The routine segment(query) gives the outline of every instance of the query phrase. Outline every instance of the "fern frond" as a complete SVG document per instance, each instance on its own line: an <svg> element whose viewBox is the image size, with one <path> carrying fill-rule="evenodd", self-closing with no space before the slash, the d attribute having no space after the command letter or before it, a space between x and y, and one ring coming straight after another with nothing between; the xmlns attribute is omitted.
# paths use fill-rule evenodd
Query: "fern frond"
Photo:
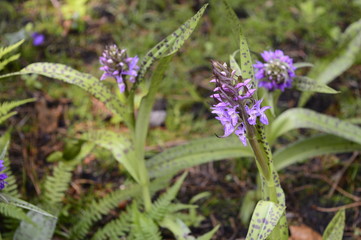
<svg viewBox="0 0 361 240"><path fill-rule="evenodd" d="M9 53L19 47L24 41L25 40L22 40L18 42L9 46L0 48L0 59L5 55Z"/></svg>
<svg viewBox="0 0 361 240"><path fill-rule="evenodd" d="M161 236L158 225L146 214L141 213L136 207L136 205L134 205L132 209L133 218L133 222L131 231L131 235L130 239L139 240L145 240L143 239L152 240L161 240Z"/></svg>
<svg viewBox="0 0 361 240"><path fill-rule="evenodd" d="M10 56L10 57L2 61L0 61L0 70L4 69L7 64L18 59L19 59L20 55L21 54L17 54Z"/></svg>
<svg viewBox="0 0 361 240"><path fill-rule="evenodd" d="M118 190L113 192L99 200L92 201L90 205L82 212L77 224L71 229L70 239L76 239L74 240L83 239L88 232L93 223L101 219L102 215L106 214L111 210L115 208L119 203L119 202L123 201L140 194L141 190L140 186L136 185L133 185L126 189Z"/></svg>
<svg viewBox="0 0 361 240"><path fill-rule="evenodd" d="M54 175L52 176L48 176L46 180L44 185L45 189L44 196L44 203L48 206L55 206L61 203L70 182L72 175L72 171L74 167L67 164L63 162L60 162L57 167L54 168Z"/></svg>
<svg viewBox="0 0 361 240"><path fill-rule="evenodd" d="M161 221L168 212L169 214L169 207L172 201L176 196L187 174L186 172L185 172L170 189L166 190L168 191L159 197L159 198L153 205L150 212L149 211L149 216L156 221Z"/></svg>
<svg viewBox="0 0 361 240"><path fill-rule="evenodd" d="M7 119L13 115L17 113L15 112L10 112L13 108L17 107L26 103L35 101L37 99L33 98L29 98L31 99L17 100L19 101L3 102L0 106L0 124Z"/></svg>
<svg viewBox="0 0 361 240"><path fill-rule="evenodd" d="M24 41L25 40L22 40L14 44L7 47L0 48L0 59L1 59L7 54L19 47ZM14 54L16 55L8 56L10 57L3 59L5 60L0 61L0 71L5 68L6 65L11 62L17 60L20 56L20 54Z"/></svg>
<svg viewBox="0 0 361 240"><path fill-rule="evenodd" d="M122 212L120 216L116 219L108 223L103 227L96 232L92 238L92 240L103 240L112 239L117 240L128 232L129 232L131 227L132 221L132 217L131 213L128 208L126 211Z"/></svg>
<svg viewBox="0 0 361 240"><path fill-rule="evenodd" d="M0 202L0 215L4 215L3 216L12 218L20 220L24 220L30 223L32 223L31 219L30 219L22 209L12 205L2 202Z"/></svg>
<svg viewBox="0 0 361 240"><path fill-rule="evenodd" d="M141 190L140 186L136 185L129 185L124 189L115 191L106 196L101 199L92 201L85 209L81 214L81 216L78 220L76 225L71 229L70 239L75 240L85 239L84 238L93 224L95 222L101 219L103 215L107 214L111 210L117 207L119 202L132 198L136 197L141 195ZM165 184L170 181L168 180L173 176L169 175L165 175L165 176L158 178L151 182L150 187L152 193L153 193L165 187Z"/></svg>

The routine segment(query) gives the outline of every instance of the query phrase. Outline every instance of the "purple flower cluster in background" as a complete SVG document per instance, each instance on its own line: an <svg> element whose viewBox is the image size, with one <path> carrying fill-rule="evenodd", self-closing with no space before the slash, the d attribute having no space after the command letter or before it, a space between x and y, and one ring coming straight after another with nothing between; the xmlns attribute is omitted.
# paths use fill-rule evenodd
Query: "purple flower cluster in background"
<svg viewBox="0 0 361 240"><path fill-rule="evenodd" d="M100 58L100 62L102 66L100 70L104 71L103 75L102 75L100 80L104 80L108 77L112 77L116 79L120 92L124 92L126 88L125 76L129 76L129 81L134 84L139 69L138 62L139 58L137 56L133 57L128 57L125 49L119 49L115 44L113 45L107 46Z"/></svg>
<svg viewBox="0 0 361 240"><path fill-rule="evenodd" d="M45 40L45 35L37 32L33 32L31 36L33 40L33 45L35 46L39 46L43 44Z"/></svg>
<svg viewBox="0 0 361 240"><path fill-rule="evenodd" d="M284 55L283 51L279 50L273 51L264 51L261 55L265 62L265 63L258 61L253 65L256 71L255 78L259 80L259 87L263 87L271 91L279 89L283 92L286 88L290 88L292 84L293 79L296 75L295 76L295 71L296 67L294 67L293 63L293 59L286 55Z"/></svg>
<svg viewBox="0 0 361 240"><path fill-rule="evenodd" d="M235 71L228 67L226 63L222 64L216 61L212 61L214 78L210 81L216 84L214 91L215 93L211 96L218 102L211 107L212 113L217 114L216 120L219 120L224 127L224 135L221 137L227 137L233 133L237 135L242 143L246 146L247 142L246 132L248 127L251 125L256 125L258 116L261 123L268 124L268 120L264 112L271 107L267 106L261 108L262 99L257 101L252 97L256 90L257 89L251 87L251 79L245 80L235 74Z"/></svg>
<svg viewBox="0 0 361 240"><path fill-rule="evenodd" d="M1 173L5 168L3 162L4 164L3 160L0 160L0 190L4 189L5 185L6 184L8 183L4 180L8 177L5 173Z"/></svg>

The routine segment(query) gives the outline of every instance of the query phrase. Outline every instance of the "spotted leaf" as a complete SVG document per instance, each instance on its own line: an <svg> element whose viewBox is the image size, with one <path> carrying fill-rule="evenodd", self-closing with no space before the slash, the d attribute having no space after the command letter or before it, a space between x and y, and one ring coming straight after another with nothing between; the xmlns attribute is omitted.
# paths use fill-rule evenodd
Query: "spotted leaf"
<svg viewBox="0 0 361 240"><path fill-rule="evenodd" d="M43 62L31 64L21 70L21 71L0 76L0 78L9 77L14 75L33 74L37 74L56 79L72 84L76 85L80 87L91 94L96 98L103 102L108 108L116 114L122 116L125 121L129 121L127 113L125 109L122 104L106 86L96 78L89 74L82 73L68 66L61 64L49 63Z"/></svg>
<svg viewBox="0 0 361 240"><path fill-rule="evenodd" d="M180 27L150 50L142 60L140 67L140 70L138 75L138 79L141 80L148 69L154 62L164 56L170 55L176 52L184 43L189 37L194 30L208 5L209 4L205 4L195 15L180 26Z"/></svg>
<svg viewBox="0 0 361 240"><path fill-rule="evenodd" d="M248 147L244 147L237 137L224 138L218 139L220 138L210 137L212 138L207 138L191 141L183 145L171 148L166 150L147 161L147 167L150 177L158 177L187 168L204 163L219 160L236 157L252 157L253 155L252 150Z"/></svg>
<svg viewBox="0 0 361 240"><path fill-rule="evenodd" d="M309 128L321 131L325 133L332 134L357 143L361 144L361 128L355 125L345 121L340 120L336 118L321 114L311 110L299 108L294 108L284 112L272 123L268 141L272 144L279 136L291 130L301 128Z"/></svg>
<svg viewBox="0 0 361 240"><path fill-rule="evenodd" d="M343 235L345 224L345 210L343 209L344 210L339 210L328 225L323 235L323 240L341 240L343 239Z"/></svg>
<svg viewBox="0 0 361 240"><path fill-rule="evenodd" d="M307 77L302 76L298 76L293 79L293 87L301 91L310 92L317 92L322 93L335 94L340 92L338 91L337 91L330 87L325 84L323 84L312 79Z"/></svg>
<svg viewBox="0 0 361 240"><path fill-rule="evenodd" d="M274 203L275 202L261 200L258 203L253 214L248 232L245 240L263 240L267 238L275 227L280 219L285 210L285 207Z"/></svg>

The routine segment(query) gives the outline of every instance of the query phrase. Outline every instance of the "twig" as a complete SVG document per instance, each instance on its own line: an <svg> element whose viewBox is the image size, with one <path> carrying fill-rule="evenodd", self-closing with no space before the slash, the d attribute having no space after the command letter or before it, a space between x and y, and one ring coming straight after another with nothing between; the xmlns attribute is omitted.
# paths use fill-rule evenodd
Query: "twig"
<svg viewBox="0 0 361 240"><path fill-rule="evenodd" d="M343 195L357 202L361 200L361 198L350 193L341 188L342 187L336 186L335 189ZM333 183L330 179L325 176L316 174L309 174L308 177L310 177L322 180L326 182L327 183L332 186L333 184Z"/></svg>
<svg viewBox="0 0 361 240"><path fill-rule="evenodd" d="M337 207L327 208L320 207L313 205L312 207L318 211L325 212L336 212L342 209L345 209L357 207L361 206L361 201L357 202L356 202L349 204Z"/></svg>
<svg viewBox="0 0 361 240"><path fill-rule="evenodd" d="M333 184L332 183L332 187L329 192L327 196L329 198L331 198L339 183L342 177L347 169L357 157L359 154L359 152L354 152L350 159L348 160L344 166L341 171L338 172L335 180Z"/></svg>

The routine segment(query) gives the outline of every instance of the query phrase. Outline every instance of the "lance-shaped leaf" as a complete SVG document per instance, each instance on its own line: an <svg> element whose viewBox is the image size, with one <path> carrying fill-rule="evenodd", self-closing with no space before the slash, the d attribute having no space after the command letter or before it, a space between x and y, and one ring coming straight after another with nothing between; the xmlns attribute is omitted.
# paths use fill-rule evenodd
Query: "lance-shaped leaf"
<svg viewBox="0 0 361 240"><path fill-rule="evenodd" d="M280 219L285 210L285 207L274 203L275 202L261 200L258 203L253 214L247 235L245 240L263 240L267 238L275 227Z"/></svg>
<svg viewBox="0 0 361 240"><path fill-rule="evenodd" d="M27 240L31 239L42 240L49 240L53 239L53 236L55 229L57 221L57 218L49 217L34 211L29 211L27 214L30 219L35 223L35 225L24 221L21 222L19 227L16 229L13 240Z"/></svg>
<svg viewBox="0 0 361 240"><path fill-rule="evenodd" d="M141 80L148 69L155 61L164 56L170 55L176 52L184 43L189 37L197 25L206 8L208 4L205 4L195 15L180 26L180 27L150 50L142 60L138 76L138 79Z"/></svg>
<svg viewBox="0 0 361 240"><path fill-rule="evenodd" d="M246 38L242 32L240 21L234 11L226 0L223 0L224 5L227 13L226 16L229 22L232 26L232 32L236 41L240 44L240 65L243 79L249 79L254 77L254 71L252 63L252 59L250 53Z"/></svg>
<svg viewBox="0 0 361 240"><path fill-rule="evenodd" d="M6 203L0 202L0 215L3 217L3 216L20 220L29 221L27 222L32 223L34 224L31 220L22 209L12 205L10 205ZM0 200L1 202L2 197L0 194Z"/></svg>
<svg viewBox="0 0 361 240"><path fill-rule="evenodd" d="M293 65L296 69L308 67L313 67L314 65L314 64L306 62L296 62L298 63L293 63Z"/></svg>
<svg viewBox="0 0 361 240"><path fill-rule="evenodd" d="M2 201L10 205L16 206L21 208L33 211L35 213L37 213L43 215L47 217L56 218L56 217L49 213L34 205L22 200L11 196L3 193L1 193L0 196L0 201Z"/></svg>
<svg viewBox="0 0 361 240"><path fill-rule="evenodd" d="M350 141L343 138L328 134L324 134L300 140L281 149L274 153L273 157L276 169L280 170L295 163L304 161L311 158L322 155L329 154L341 153L355 151L361 151L361 144Z"/></svg>
<svg viewBox="0 0 361 240"><path fill-rule="evenodd" d="M142 159L144 158L144 149L149 126L150 115L155 101L156 95L159 89L161 83L164 77L165 72L169 65L172 56L167 56L169 57L162 58L154 72L151 79L149 88L148 93L141 101L141 102L136 122L135 137L135 148L138 154L138 157Z"/></svg>
<svg viewBox="0 0 361 240"><path fill-rule="evenodd" d="M232 55L231 53L229 61L230 63L230 67L234 70L236 71L236 75L241 76L242 74L241 69L238 64L236 60L236 57L235 57L239 50L235 51Z"/></svg>
<svg viewBox="0 0 361 240"><path fill-rule="evenodd" d="M340 92L338 91L337 91L330 87L325 84L319 82L312 79L308 77L300 76L298 76L293 79L293 87L301 91L310 92L326 93L331 94L335 94Z"/></svg>
<svg viewBox="0 0 361 240"><path fill-rule="evenodd" d="M344 72L352 66L360 52L361 46L361 22L359 21L354 25L350 25L351 29L346 29L345 33L341 37L341 44L343 47L335 57L330 60L328 59L322 61L316 64L316 65L311 71L309 75L310 78L314 79L321 84L327 84L333 80ZM302 94L298 105L303 106L311 96L312 94L306 92ZM348 46L344 43L348 39Z"/></svg>
<svg viewBox="0 0 361 240"><path fill-rule="evenodd" d="M33 74L37 74L56 79L72 84L76 85L80 87L91 94L102 102L112 111L116 114L120 115L128 124L129 122L128 115L125 108L123 108L122 104L106 86L98 79L89 74L82 73L68 66L61 64L49 63L43 62L31 64L21 70L21 71L0 76L0 78L10 77L14 75Z"/></svg>
<svg viewBox="0 0 361 240"><path fill-rule="evenodd" d="M339 119L322 114L316 112L311 110L299 108L294 108L284 112L272 123L271 127L271 131L269 135L269 142L272 143L280 136L285 133L291 130L301 128L309 128L321 131L327 133L335 135L357 143L361 144L361 128L357 126Z"/></svg>
<svg viewBox="0 0 361 240"><path fill-rule="evenodd" d="M345 224L345 210L343 209L344 210L339 210L328 225L325 231L324 232L322 239L325 240L341 240L343 239L343 235Z"/></svg>
<svg viewBox="0 0 361 240"><path fill-rule="evenodd" d="M134 165L134 149L130 140L125 134L121 134L110 131L104 130L100 130L96 131L90 131L86 133L79 137L79 138L93 143L108 150L113 154L114 158L122 164L132 176L135 180L139 181L138 177L137 172Z"/></svg>
<svg viewBox="0 0 361 240"><path fill-rule="evenodd" d="M150 177L158 177L179 171L183 169L198 165L203 163L237 157L252 157L253 153L249 147L244 147L237 137L221 138L211 137L202 139L191 141L183 145L168 149L147 161L147 167Z"/></svg>

